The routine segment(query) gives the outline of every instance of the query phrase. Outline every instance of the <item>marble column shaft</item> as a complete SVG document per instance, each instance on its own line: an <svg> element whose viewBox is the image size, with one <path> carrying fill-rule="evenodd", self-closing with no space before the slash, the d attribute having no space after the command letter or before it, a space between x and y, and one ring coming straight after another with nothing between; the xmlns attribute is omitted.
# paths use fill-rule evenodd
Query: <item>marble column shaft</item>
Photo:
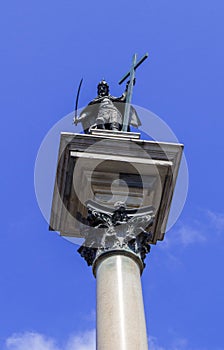
<svg viewBox="0 0 224 350"><path fill-rule="evenodd" d="M138 263L130 257L125 255L115 255L107 256L100 260L96 267L97 291L97 350L148 350L146 327L140 275L140 269Z"/></svg>

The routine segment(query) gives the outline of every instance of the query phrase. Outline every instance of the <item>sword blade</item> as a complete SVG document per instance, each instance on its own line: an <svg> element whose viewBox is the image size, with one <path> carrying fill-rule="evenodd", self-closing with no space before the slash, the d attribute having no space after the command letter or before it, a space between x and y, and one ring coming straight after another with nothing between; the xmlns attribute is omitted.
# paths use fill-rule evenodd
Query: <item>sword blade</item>
<svg viewBox="0 0 224 350"><path fill-rule="evenodd" d="M77 120L77 116L78 104L80 91L83 80L83 77L80 81L79 86L77 92L76 100L75 105L75 120Z"/></svg>

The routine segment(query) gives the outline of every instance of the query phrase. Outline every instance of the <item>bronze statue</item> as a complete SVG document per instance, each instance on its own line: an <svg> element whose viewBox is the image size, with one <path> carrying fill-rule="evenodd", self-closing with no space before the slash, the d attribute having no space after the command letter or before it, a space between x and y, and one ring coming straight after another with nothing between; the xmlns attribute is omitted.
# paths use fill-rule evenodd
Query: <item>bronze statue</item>
<svg viewBox="0 0 224 350"><path fill-rule="evenodd" d="M98 96L88 104L88 106L82 110L78 118L74 119L74 123L81 122L85 133L89 133L92 128L112 130L121 131L123 123L123 119L125 107L126 98L128 89L129 82L127 83L126 88L123 94L119 97L115 97L109 94L109 87L108 83L104 79L98 83L97 90ZM130 119L127 132L130 130L130 125L137 127L142 124L141 123L136 111L133 106L131 106Z"/></svg>
<svg viewBox="0 0 224 350"><path fill-rule="evenodd" d="M130 76L130 80L127 82L125 92L119 97L110 96L108 83L104 80L100 81L97 87L97 92L98 96L94 99L83 109L77 118L77 110L78 100L82 79L80 82L76 102L74 123L76 126L78 122L81 122L85 133L90 134L92 129L102 129L118 131L130 131L130 125L137 127L141 125L141 123L136 111L131 104L132 93L135 82L135 70L148 56L147 52L138 63L136 61L137 57L136 53L133 57L132 66L129 72L120 80L119 85Z"/></svg>

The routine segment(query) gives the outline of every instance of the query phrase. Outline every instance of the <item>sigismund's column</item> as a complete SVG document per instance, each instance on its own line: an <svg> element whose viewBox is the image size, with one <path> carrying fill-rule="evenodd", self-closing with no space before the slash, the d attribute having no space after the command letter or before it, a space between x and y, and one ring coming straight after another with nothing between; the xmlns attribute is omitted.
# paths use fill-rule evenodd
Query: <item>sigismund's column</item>
<svg viewBox="0 0 224 350"><path fill-rule="evenodd" d="M78 251L92 269L97 283L97 350L148 350L144 310L141 285L141 275L145 265L144 261L151 245L163 240L183 149L183 145L179 144L141 140L136 133L117 132L97 130L92 134L61 133L61 136L50 223L50 230L58 231L63 236L73 239L82 238L83 242ZM114 183L116 188L113 193Z"/></svg>
<svg viewBox="0 0 224 350"><path fill-rule="evenodd" d="M134 218L126 210L123 204L120 203L113 214L110 227L101 229L100 233L96 227L95 232L88 233L88 241L78 249L79 253L85 258L88 264L93 266L93 272L97 282L97 350L110 350L114 349L121 350L148 350L147 335L141 284L141 276L144 266L144 260L150 249L149 242L151 237L150 233L145 231L138 234L137 226L143 223L148 226L152 225L154 216L151 208L145 209L145 213ZM93 224L93 216L98 221L106 215L110 216L106 211L96 207L96 202L88 205L90 220ZM94 247L96 240L96 235L101 236L102 239L99 247Z"/></svg>

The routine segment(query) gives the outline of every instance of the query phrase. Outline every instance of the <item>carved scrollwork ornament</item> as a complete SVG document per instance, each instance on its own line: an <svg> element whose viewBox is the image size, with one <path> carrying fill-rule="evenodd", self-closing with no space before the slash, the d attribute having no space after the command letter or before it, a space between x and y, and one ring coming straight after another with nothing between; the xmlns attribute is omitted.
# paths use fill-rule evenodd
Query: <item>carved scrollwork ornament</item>
<svg viewBox="0 0 224 350"><path fill-rule="evenodd" d="M106 207L100 207L92 201L92 202L88 204L88 213L87 220L89 224L89 228L84 230L82 234L85 240L83 244L78 250L80 254L86 261L88 265L93 265L95 260L102 254L119 251L119 255L123 251L127 254L129 252L137 258L141 260L143 267L145 266L144 260L145 260L147 254L150 250L150 242L152 239L152 235L149 229L152 225L155 217L154 212L152 208L147 208L147 211L139 214L133 210L126 209L125 203L116 203L114 211Z"/></svg>

